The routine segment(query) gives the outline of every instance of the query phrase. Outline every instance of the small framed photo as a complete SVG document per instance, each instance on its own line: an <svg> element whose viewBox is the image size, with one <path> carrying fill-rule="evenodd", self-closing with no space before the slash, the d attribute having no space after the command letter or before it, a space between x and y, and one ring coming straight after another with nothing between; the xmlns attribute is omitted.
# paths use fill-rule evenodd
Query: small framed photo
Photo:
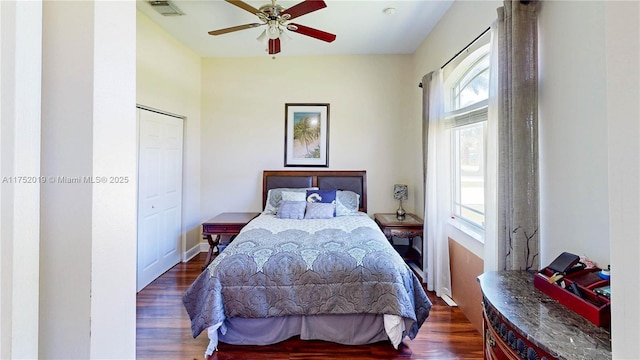
<svg viewBox="0 0 640 360"><path fill-rule="evenodd" d="M287 103L285 106L285 155L284 166L287 167L297 166L302 167L329 167L329 104L301 104Z"/></svg>

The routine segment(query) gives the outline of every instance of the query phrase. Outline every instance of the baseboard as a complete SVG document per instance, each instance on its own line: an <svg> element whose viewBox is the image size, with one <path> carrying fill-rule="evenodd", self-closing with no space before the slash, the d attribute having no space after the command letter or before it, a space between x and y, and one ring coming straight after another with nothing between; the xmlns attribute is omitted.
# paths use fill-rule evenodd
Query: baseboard
<svg viewBox="0 0 640 360"><path fill-rule="evenodd" d="M414 273L419 277L421 282L425 282L423 278L423 270L419 268L420 267L416 264L412 262L410 262L409 265L412 270L413 268Z"/></svg>
<svg viewBox="0 0 640 360"><path fill-rule="evenodd" d="M197 255L202 252L208 252L209 248L209 244L206 242L200 242L185 252L183 258L186 259L182 262L187 262L193 258Z"/></svg>
<svg viewBox="0 0 640 360"><path fill-rule="evenodd" d="M452 298L445 294L442 294L441 298L448 306L452 307L456 307L458 306L457 304Z"/></svg>
<svg viewBox="0 0 640 360"><path fill-rule="evenodd" d="M200 242L199 244L200 248L200 252L208 252L209 250L209 243L207 242Z"/></svg>

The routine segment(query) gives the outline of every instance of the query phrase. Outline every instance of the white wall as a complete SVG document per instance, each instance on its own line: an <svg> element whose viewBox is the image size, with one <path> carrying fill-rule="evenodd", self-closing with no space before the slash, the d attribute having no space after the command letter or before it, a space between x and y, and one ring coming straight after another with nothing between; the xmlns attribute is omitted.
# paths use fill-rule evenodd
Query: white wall
<svg viewBox="0 0 640 360"><path fill-rule="evenodd" d="M612 331L613 335L612 342L614 358L621 359L640 359L640 327L640 267L637 262L640 255L640 187L640 101L640 2L608 2L606 8L607 113L609 148L609 196L610 246L612 269Z"/></svg>
<svg viewBox="0 0 640 360"><path fill-rule="evenodd" d="M0 59L0 175L0 295L0 359L37 358L38 348L39 237L40 157L40 118L42 2L38 1L25 2L3 1L0 5L0 34L1 38Z"/></svg>
<svg viewBox="0 0 640 360"><path fill-rule="evenodd" d="M135 357L136 315L136 280L133 275L136 269L136 224L137 162L136 151L135 68L136 47L132 34L136 31L135 3L131 1L96 1L94 25L93 96L93 143L92 176L129 177L130 183L97 184L92 187L91 279L91 298L90 359L125 358Z"/></svg>
<svg viewBox="0 0 640 360"><path fill-rule="evenodd" d="M605 43L605 2L599 1L581 2L553 1L542 3L539 19L540 78L539 95L540 171L540 265L548 264L561 252L566 251L589 257L602 267L609 265L609 218L607 162L608 150L606 101L607 97L607 77Z"/></svg>
<svg viewBox="0 0 640 360"><path fill-rule="evenodd" d="M145 15L137 11L137 30L136 34L137 44L136 100L138 104L186 117L184 124L183 189L183 232L186 238L183 253L193 249L201 241L200 194L202 164L200 160L201 150L200 122L201 114L201 58L192 51L169 35Z"/></svg>
<svg viewBox="0 0 640 360"><path fill-rule="evenodd" d="M76 184L65 186L51 181L42 185L41 208L41 228L46 229L41 235L41 250L45 255L41 260L40 312L40 357L66 356L71 358L88 357L90 349L90 314L91 232L91 186L87 184ZM90 2L80 3L76 6L64 6L63 2L45 2L43 10L43 28L47 29L43 36L42 159L42 174L49 176L84 176L91 173L92 119L93 37L80 35L87 32L92 34L94 4ZM60 91L60 83L69 85L66 91ZM65 26L67 16L77 19ZM74 262L64 261L72 253ZM62 211L60 204L70 204ZM78 346L70 347L73 338ZM66 309L75 309L72 314Z"/></svg>
<svg viewBox="0 0 640 360"><path fill-rule="evenodd" d="M127 1L101 2L45 1L43 8L43 48L41 172L49 179L41 188L40 233L40 292L39 359L80 359L135 358L135 352L136 193L135 48L135 3ZM126 184L61 183L59 177L100 177L123 176L131 180Z"/></svg>
<svg viewBox="0 0 640 360"><path fill-rule="evenodd" d="M639 202L639 153L638 142L640 113L638 106L640 77L638 72L640 53L638 45L640 9L637 2L575 2L552 1L543 3L539 18L540 46L540 68L541 264L549 263L560 251L569 251L592 258L602 267L612 264L612 337L613 357L617 359L638 359L640 354L638 322L640 324L639 269L637 263L640 252L638 244Z"/></svg>
<svg viewBox="0 0 640 360"><path fill-rule="evenodd" d="M203 63L202 174L202 220L226 211L259 211L261 207L262 170L284 168L284 147L285 103L330 103L329 170L345 169L366 170L368 183L368 212L394 212L398 205L392 196L393 183L398 182L408 183L410 193L417 189L410 174L416 149L407 130L414 119L410 117L408 94L416 90L410 77L410 56L343 56L262 58L205 59ZM414 211L414 202L410 200L405 204L408 211Z"/></svg>

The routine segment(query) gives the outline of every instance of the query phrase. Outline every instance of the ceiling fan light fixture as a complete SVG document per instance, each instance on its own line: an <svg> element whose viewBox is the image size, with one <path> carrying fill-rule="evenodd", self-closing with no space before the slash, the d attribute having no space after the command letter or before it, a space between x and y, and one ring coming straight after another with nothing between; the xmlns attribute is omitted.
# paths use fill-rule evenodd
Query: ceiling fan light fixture
<svg viewBox="0 0 640 360"><path fill-rule="evenodd" d="M268 37L271 39L276 39L280 37L281 31L279 25L277 21L270 21L268 25L267 32Z"/></svg>
<svg viewBox="0 0 640 360"><path fill-rule="evenodd" d="M282 42L283 43L289 43L292 39L285 31L281 31L281 34L280 39Z"/></svg>
<svg viewBox="0 0 640 360"><path fill-rule="evenodd" d="M262 43L266 45L269 39L266 33L266 29L261 32L261 34L255 39Z"/></svg>
<svg viewBox="0 0 640 360"><path fill-rule="evenodd" d="M271 4L264 5L257 9L242 0L225 0L225 1L257 16L261 23L254 23L241 25L215 30L209 31L208 35L219 35L260 26L266 25L266 29L255 39L261 42L267 44L267 50L270 55L276 54L281 51L281 43L292 39L288 35L286 30L292 31L296 33L327 42L335 41L336 35L306 26L295 24L287 24L288 21L318 10L325 8L327 4L322 0L303 0L285 10L281 5L276 4L276 0L271 0Z"/></svg>

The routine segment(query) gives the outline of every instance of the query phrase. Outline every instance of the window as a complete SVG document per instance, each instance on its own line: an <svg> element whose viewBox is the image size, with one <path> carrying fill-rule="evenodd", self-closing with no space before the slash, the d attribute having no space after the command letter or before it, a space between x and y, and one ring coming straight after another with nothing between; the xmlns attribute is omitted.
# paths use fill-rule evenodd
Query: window
<svg viewBox="0 0 640 360"><path fill-rule="evenodd" d="M445 82L446 88L449 92L449 98L445 107L446 111L445 122L451 137L451 204L452 216L479 230L484 230L485 210L485 147L487 126L489 82L489 46L485 45L472 53L453 69Z"/></svg>
<svg viewBox="0 0 640 360"><path fill-rule="evenodd" d="M452 129L452 180L452 205L453 215L484 229L484 144L486 125L486 120L478 123Z"/></svg>

